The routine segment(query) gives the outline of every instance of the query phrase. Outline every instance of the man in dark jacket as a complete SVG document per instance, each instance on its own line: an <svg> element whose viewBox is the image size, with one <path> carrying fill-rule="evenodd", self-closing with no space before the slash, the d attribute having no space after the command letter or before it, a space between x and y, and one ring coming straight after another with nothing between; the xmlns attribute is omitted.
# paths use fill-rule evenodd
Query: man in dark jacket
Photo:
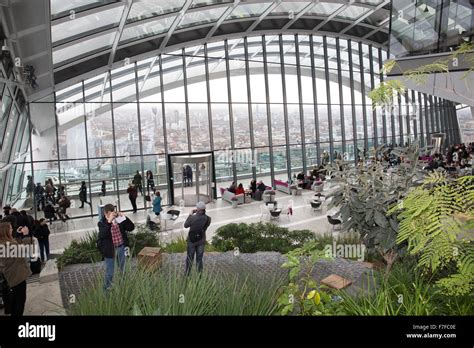
<svg viewBox="0 0 474 348"><path fill-rule="evenodd" d="M136 173L133 179L133 184L140 192L143 197L142 181L143 181L141 174L137 170Z"/></svg>
<svg viewBox="0 0 474 348"><path fill-rule="evenodd" d="M189 275L194 259L194 255L196 255L197 268L200 273L203 268L203 258L206 241L206 231L211 222L211 218L206 215L206 207L205 203L201 201L197 203L196 208L190 214L184 224L184 228L190 228L188 233L187 244L186 275Z"/></svg>
<svg viewBox="0 0 474 348"><path fill-rule="evenodd" d="M133 231L135 227L132 221L130 220L121 213L115 211L115 207L111 204L106 204L104 207L104 215L98 225L99 230L98 239L98 247L105 261L105 288L109 289L112 283L115 269L115 260L117 259L120 268L123 274L125 265L125 249L129 247L129 242L127 232Z"/></svg>

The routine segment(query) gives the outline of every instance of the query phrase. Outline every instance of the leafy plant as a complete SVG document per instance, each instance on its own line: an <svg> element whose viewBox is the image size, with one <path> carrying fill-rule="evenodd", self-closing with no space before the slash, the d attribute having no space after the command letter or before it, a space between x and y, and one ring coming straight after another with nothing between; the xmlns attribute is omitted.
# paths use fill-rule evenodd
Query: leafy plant
<svg viewBox="0 0 474 348"><path fill-rule="evenodd" d="M319 250L316 241L306 243L303 247L293 250L286 254L288 261L281 266L289 270L289 284L282 287L282 292L278 300L279 307L281 315L286 315L295 314L304 316L311 315L331 315L337 312L337 302L324 289L324 285L318 284L313 277L314 268L318 260L329 258L324 250Z"/></svg>
<svg viewBox="0 0 474 348"><path fill-rule="evenodd" d="M225 252L238 248L240 252L247 253L252 253L260 251L275 251L285 253L301 246L306 242L314 239L314 233L308 230L295 230L291 231L286 228L277 226L269 223L255 223L249 224L241 223L237 224L233 223L222 226L218 228L215 235L212 240L212 244L217 250Z"/></svg>
<svg viewBox="0 0 474 348"><path fill-rule="evenodd" d="M368 97L372 100L372 104L374 109L378 106L384 107L393 103L394 97L397 95L394 93L402 94L405 92L406 88L402 82L398 80L390 80L381 82L378 86L368 93Z"/></svg>
<svg viewBox="0 0 474 348"><path fill-rule="evenodd" d="M325 168L333 178L332 182L336 184L336 189L326 197L332 198L329 207L337 207L342 223L344 231L353 230L359 234L361 239L369 251L375 250L382 255L387 264L387 274L404 245L397 245L396 240L398 229L398 219L392 214L386 214L390 207L401 199L410 189L417 184L424 174L418 160L419 146L415 143L406 148L396 148L391 152L403 159L402 163L395 168L390 168L388 163L374 161L367 163L364 159L356 168L349 162L336 161ZM372 150L374 159L380 153L386 151L385 146Z"/></svg>
<svg viewBox="0 0 474 348"><path fill-rule="evenodd" d="M370 291L366 294L357 297L351 296L344 291L340 291L339 294L343 299L340 303L341 310L344 315L388 315L392 316L397 315L470 315L474 314L473 295L471 294L453 297L442 294L433 283L431 276L421 274L420 272L413 272L413 268L417 265L405 257L403 261L396 263L388 278L380 277L376 272L367 287Z"/></svg>
<svg viewBox="0 0 474 348"><path fill-rule="evenodd" d="M74 239L71 243L56 260L58 268L61 269L65 266L72 264L93 263L101 261L102 257L97 247L96 243L98 235L97 231L94 230L89 232L83 237L78 241Z"/></svg>
<svg viewBox="0 0 474 348"><path fill-rule="evenodd" d="M411 192L403 199L402 204L395 206L387 213L391 214L397 213L400 220L400 230L397 239L397 243L407 243L409 253L418 257L418 268L425 272L436 273L452 263L456 263L456 268L453 274L438 280L437 283L447 295L463 295L471 292L474 287L474 248L471 243L472 239L466 234L474 220L474 176L465 176L450 182L444 173L434 172L427 177L422 185Z"/></svg>

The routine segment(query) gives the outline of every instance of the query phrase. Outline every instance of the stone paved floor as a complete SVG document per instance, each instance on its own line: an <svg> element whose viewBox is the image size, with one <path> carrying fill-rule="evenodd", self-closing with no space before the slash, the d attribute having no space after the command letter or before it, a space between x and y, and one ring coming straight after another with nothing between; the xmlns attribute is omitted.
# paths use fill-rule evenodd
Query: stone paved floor
<svg viewBox="0 0 474 348"><path fill-rule="evenodd" d="M225 253L206 253L204 259L204 265L205 269L212 269L230 274L235 273L246 275L250 274L255 276L273 278L287 275L287 271L280 266L286 261L286 257L276 252L260 252L252 254L242 254L235 256L233 252L227 252ZM368 281L371 271L361 263L338 258L332 261L322 260L315 265L312 275L318 282L333 273L348 279L352 280L353 284L348 289L348 293L355 294L367 288ZM86 264L66 266L59 274L59 280L63 301L66 308L69 304L69 300L71 293L80 297L80 292L86 290L88 285L98 276L103 276L103 262L93 264ZM164 254L163 259L163 267L176 267L184 271L185 257L185 253L177 253L173 254Z"/></svg>

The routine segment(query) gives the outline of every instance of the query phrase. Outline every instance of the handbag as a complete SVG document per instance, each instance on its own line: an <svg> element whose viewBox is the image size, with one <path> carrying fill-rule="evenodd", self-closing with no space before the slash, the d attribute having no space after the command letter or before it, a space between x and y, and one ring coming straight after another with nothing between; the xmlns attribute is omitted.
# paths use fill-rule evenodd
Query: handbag
<svg viewBox="0 0 474 348"><path fill-rule="evenodd" d="M146 201L149 202L151 201L151 199L150 195L146 195L145 198Z"/></svg>

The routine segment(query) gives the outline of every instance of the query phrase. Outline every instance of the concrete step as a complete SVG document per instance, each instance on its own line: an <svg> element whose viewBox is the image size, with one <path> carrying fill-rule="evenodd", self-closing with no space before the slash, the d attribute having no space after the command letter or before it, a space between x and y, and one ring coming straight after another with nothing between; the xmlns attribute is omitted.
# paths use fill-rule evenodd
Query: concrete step
<svg viewBox="0 0 474 348"><path fill-rule="evenodd" d="M39 276L40 283L46 283L59 280L58 279L58 268L55 259L51 259L46 262L46 263L40 274L40 278Z"/></svg>

